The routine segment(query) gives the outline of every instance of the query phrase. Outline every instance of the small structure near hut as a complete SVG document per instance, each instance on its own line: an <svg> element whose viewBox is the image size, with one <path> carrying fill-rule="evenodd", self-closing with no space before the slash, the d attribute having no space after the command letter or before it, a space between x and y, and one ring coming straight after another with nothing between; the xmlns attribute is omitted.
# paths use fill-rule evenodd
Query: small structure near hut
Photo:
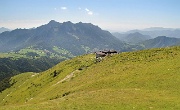
<svg viewBox="0 0 180 110"><path fill-rule="evenodd" d="M98 58L100 58L110 55L118 53L118 52L114 50L110 50L108 51L101 51L95 52L96 56L96 60Z"/></svg>

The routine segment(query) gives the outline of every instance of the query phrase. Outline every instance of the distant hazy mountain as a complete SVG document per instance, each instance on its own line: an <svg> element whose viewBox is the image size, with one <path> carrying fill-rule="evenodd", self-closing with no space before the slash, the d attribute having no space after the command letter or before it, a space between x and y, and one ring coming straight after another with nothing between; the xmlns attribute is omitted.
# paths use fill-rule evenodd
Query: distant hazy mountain
<svg viewBox="0 0 180 110"><path fill-rule="evenodd" d="M135 33L125 34L117 33L113 33L113 35L123 41L128 42L126 43L136 44L143 41L150 39L152 38L148 35L144 35L138 32L133 32Z"/></svg>
<svg viewBox="0 0 180 110"><path fill-rule="evenodd" d="M151 28L146 28L141 31L156 31L169 30L176 30L172 28L157 27L149 27Z"/></svg>
<svg viewBox="0 0 180 110"><path fill-rule="evenodd" d="M180 38L172 38L164 36L160 36L153 39L150 39L143 42L140 44L143 44L145 48L157 48L171 46L180 45Z"/></svg>
<svg viewBox="0 0 180 110"><path fill-rule="evenodd" d="M91 51L98 49L114 49L119 50L123 49L124 45L124 44L110 33L107 31L105 31L98 27L90 23L84 23L80 22L75 24L69 21L69 22L60 23L53 20L46 24L41 26L34 29L17 29L10 32L5 32L0 34L0 52L16 51L17 50L27 47L32 46L37 48L46 49L49 51L53 51L54 46L66 50L74 55L78 55Z"/></svg>
<svg viewBox="0 0 180 110"><path fill-rule="evenodd" d="M152 37L153 38L157 37L158 36L166 36L171 37L180 38L180 29L167 28L155 27L153 28L149 28L141 30L132 30L124 33L127 34L137 32L138 32L144 35L148 35Z"/></svg>
<svg viewBox="0 0 180 110"><path fill-rule="evenodd" d="M7 31L10 31L10 29L2 27L0 29L0 33Z"/></svg>
<svg viewBox="0 0 180 110"><path fill-rule="evenodd" d="M116 32L112 33L112 35L119 39L123 41L124 39L128 34Z"/></svg>

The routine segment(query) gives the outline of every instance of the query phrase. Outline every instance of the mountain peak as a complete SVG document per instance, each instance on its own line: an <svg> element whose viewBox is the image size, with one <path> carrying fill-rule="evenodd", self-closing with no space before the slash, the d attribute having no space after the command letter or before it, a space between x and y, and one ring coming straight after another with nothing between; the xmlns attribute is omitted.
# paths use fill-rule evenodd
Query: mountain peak
<svg viewBox="0 0 180 110"><path fill-rule="evenodd" d="M53 20L52 20L48 23L59 23L57 21Z"/></svg>
<svg viewBox="0 0 180 110"><path fill-rule="evenodd" d="M47 24L53 26L58 24L60 23L54 20L52 20Z"/></svg>

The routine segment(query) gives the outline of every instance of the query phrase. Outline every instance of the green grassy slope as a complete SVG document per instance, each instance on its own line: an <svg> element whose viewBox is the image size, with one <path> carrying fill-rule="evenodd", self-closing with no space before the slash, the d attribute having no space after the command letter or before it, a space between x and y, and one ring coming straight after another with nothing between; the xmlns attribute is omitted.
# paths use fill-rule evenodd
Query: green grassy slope
<svg viewBox="0 0 180 110"><path fill-rule="evenodd" d="M168 109L180 109L180 86L178 86L180 83L180 47L170 47L172 48L167 48L146 50L134 52L121 53L116 55L105 57L101 62L95 63L95 55L91 54L77 57L70 60L67 60L59 64L48 70L41 73L25 73L15 76L11 78L11 82L12 86L0 93L0 110L34 110L39 109L46 110L53 109L51 110L62 109L78 109L83 110L92 109L90 110L98 109L100 110L105 109L109 110L126 109L132 110L133 109L141 110L152 109L161 110Z"/></svg>

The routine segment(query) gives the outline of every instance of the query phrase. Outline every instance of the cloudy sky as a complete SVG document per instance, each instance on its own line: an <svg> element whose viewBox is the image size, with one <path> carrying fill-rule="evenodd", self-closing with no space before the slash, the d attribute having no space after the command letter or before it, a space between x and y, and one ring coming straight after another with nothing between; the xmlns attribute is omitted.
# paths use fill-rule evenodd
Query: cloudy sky
<svg viewBox="0 0 180 110"><path fill-rule="evenodd" d="M112 31L126 31L132 29L140 29L152 27L178 28L180 28L180 0L0 0L0 27L4 27L12 29L19 28L29 28L36 27L41 25L46 24L51 20L55 20L59 22L70 21L74 23L80 22L91 23L97 25L103 29L106 29Z"/></svg>

